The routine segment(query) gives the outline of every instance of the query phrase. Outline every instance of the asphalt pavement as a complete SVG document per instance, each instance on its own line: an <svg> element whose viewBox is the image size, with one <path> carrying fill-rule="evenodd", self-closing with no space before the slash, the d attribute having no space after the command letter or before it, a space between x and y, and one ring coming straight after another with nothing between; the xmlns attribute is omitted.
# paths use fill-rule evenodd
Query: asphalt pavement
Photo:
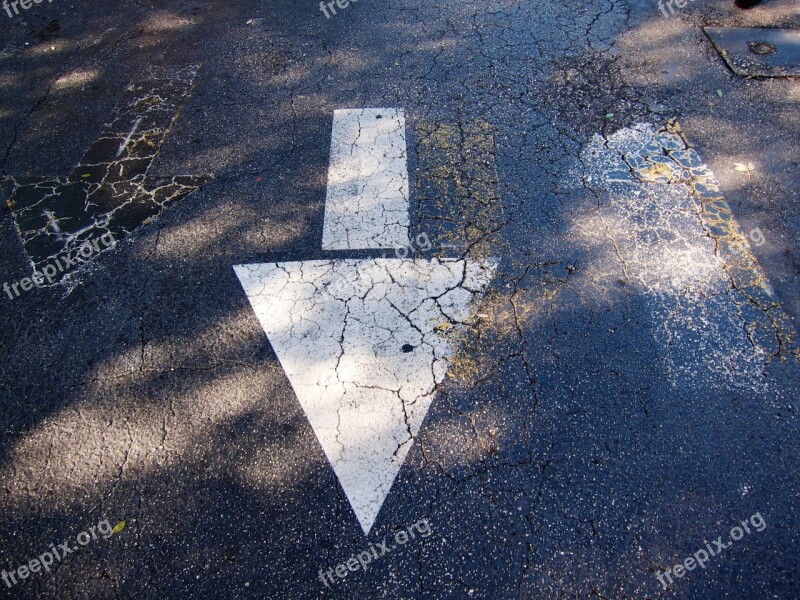
<svg viewBox="0 0 800 600"><path fill-rule="evenodd" d="M787 57L797 54L800 13L796 0L767 0L747 11L726 0L568 0L564 2L373 0L322 2L98 2L16 0L0 7L0 303L0 598L506 599L800 598L800 343L797 335L800 316L800 84Z"/></svg>

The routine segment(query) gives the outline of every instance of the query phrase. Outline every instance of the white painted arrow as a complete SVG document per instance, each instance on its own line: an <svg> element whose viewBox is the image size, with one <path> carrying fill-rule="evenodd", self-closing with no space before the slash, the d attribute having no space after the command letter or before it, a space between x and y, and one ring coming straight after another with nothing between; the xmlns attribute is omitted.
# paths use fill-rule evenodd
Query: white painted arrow
<svg viewBox="0 0 800 600"><path fill-rule="evenodd" d="M235 271L345 492L365 534L369 532L430 407L437 385L444 380L470 314L490 282L496 265L493 261L386 259L340 259L235 266ZM401 110L366 109L357 111L336 111L325 227L328 248L384 248L408 242L408 202L404 123ZM378 181L393 192L380 193Z"/></svg>

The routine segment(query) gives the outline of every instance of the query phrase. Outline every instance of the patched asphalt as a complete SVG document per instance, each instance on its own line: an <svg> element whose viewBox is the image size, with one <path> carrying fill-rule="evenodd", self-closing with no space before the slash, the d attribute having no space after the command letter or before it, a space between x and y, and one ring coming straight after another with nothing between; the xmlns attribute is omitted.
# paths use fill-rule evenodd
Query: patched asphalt
<svg viewBox="0 0 800 600"><path fill-rule="evenodd" d="M358 2L327 18L316 3L122 4L52 0L10 17L0 10L0 166L5 204L0 222L1 282L18 283L66 249L109 230L103 219L128 196L126 172L109 167L112 205L89 202L92 183L75 165L116 164L101 139L130 139L152 163L146 177L193 186L158 206L124 208L115 246L92 255L62 281L2 296L0 403L0 571L8 573L104 521L126 526L113 535L100 535L50 569L10 586L0 579L0 598L796 598L800 593L798 424L800 281L797 79L745 79L729 71L703 27L800 27L795 3L779 0L742 12L726 0L692 3L665 17L654 2ZM334 110L397 107L405 111L412 238L427 233L431 249L411 248L417 260L498 260L482 303L458 324L460 346L371 529L366 535L235 272L235 265L292 261L392 258L394 252L321 250ZM136 138L138 112L125 112L133 81L179 81L191 70L191 84L161 87L174 120L153 127L154 139ZM21 182L68 182L82 188L71 197L42 195L76 227L56 232L45 208L23 227L17 190ZM704 566L673 577L666 590L657 577L757 514L764 520ZM24 241L38 231L59 244L39 251ZM424 521L430 529L399 545L397 535ZM374 556L365 569L347 562L366 551ZM103 161L82 161L88 149L103 146Z"/></svg>

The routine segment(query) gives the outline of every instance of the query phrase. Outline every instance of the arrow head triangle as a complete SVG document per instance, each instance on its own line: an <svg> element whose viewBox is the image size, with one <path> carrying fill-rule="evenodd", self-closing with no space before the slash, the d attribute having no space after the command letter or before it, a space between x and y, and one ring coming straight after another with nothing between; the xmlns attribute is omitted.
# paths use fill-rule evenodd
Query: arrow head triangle
<svg viewBox="0 0 800 600"><path fill-rule="evenodd" d="M468 319L487 288L496 267L495 261L433 259L429 261L394 259L350 259L241 265L234 268L260 323L266 333L366 535L370 531L428 411L438 385L444 380Z"/></svg>

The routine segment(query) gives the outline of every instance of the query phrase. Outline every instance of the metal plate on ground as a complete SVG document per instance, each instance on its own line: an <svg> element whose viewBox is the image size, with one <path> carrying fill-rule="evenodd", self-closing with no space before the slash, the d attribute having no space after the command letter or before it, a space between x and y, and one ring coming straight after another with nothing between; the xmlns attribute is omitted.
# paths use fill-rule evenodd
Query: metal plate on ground
<svg viewBox="0 0 800 600"><path fill-rule="evenodd" d="M792 29L762 28L725 28L709 27L704 29L717 50L735 74L745 77L800 77L800 30Z"/></svg>

